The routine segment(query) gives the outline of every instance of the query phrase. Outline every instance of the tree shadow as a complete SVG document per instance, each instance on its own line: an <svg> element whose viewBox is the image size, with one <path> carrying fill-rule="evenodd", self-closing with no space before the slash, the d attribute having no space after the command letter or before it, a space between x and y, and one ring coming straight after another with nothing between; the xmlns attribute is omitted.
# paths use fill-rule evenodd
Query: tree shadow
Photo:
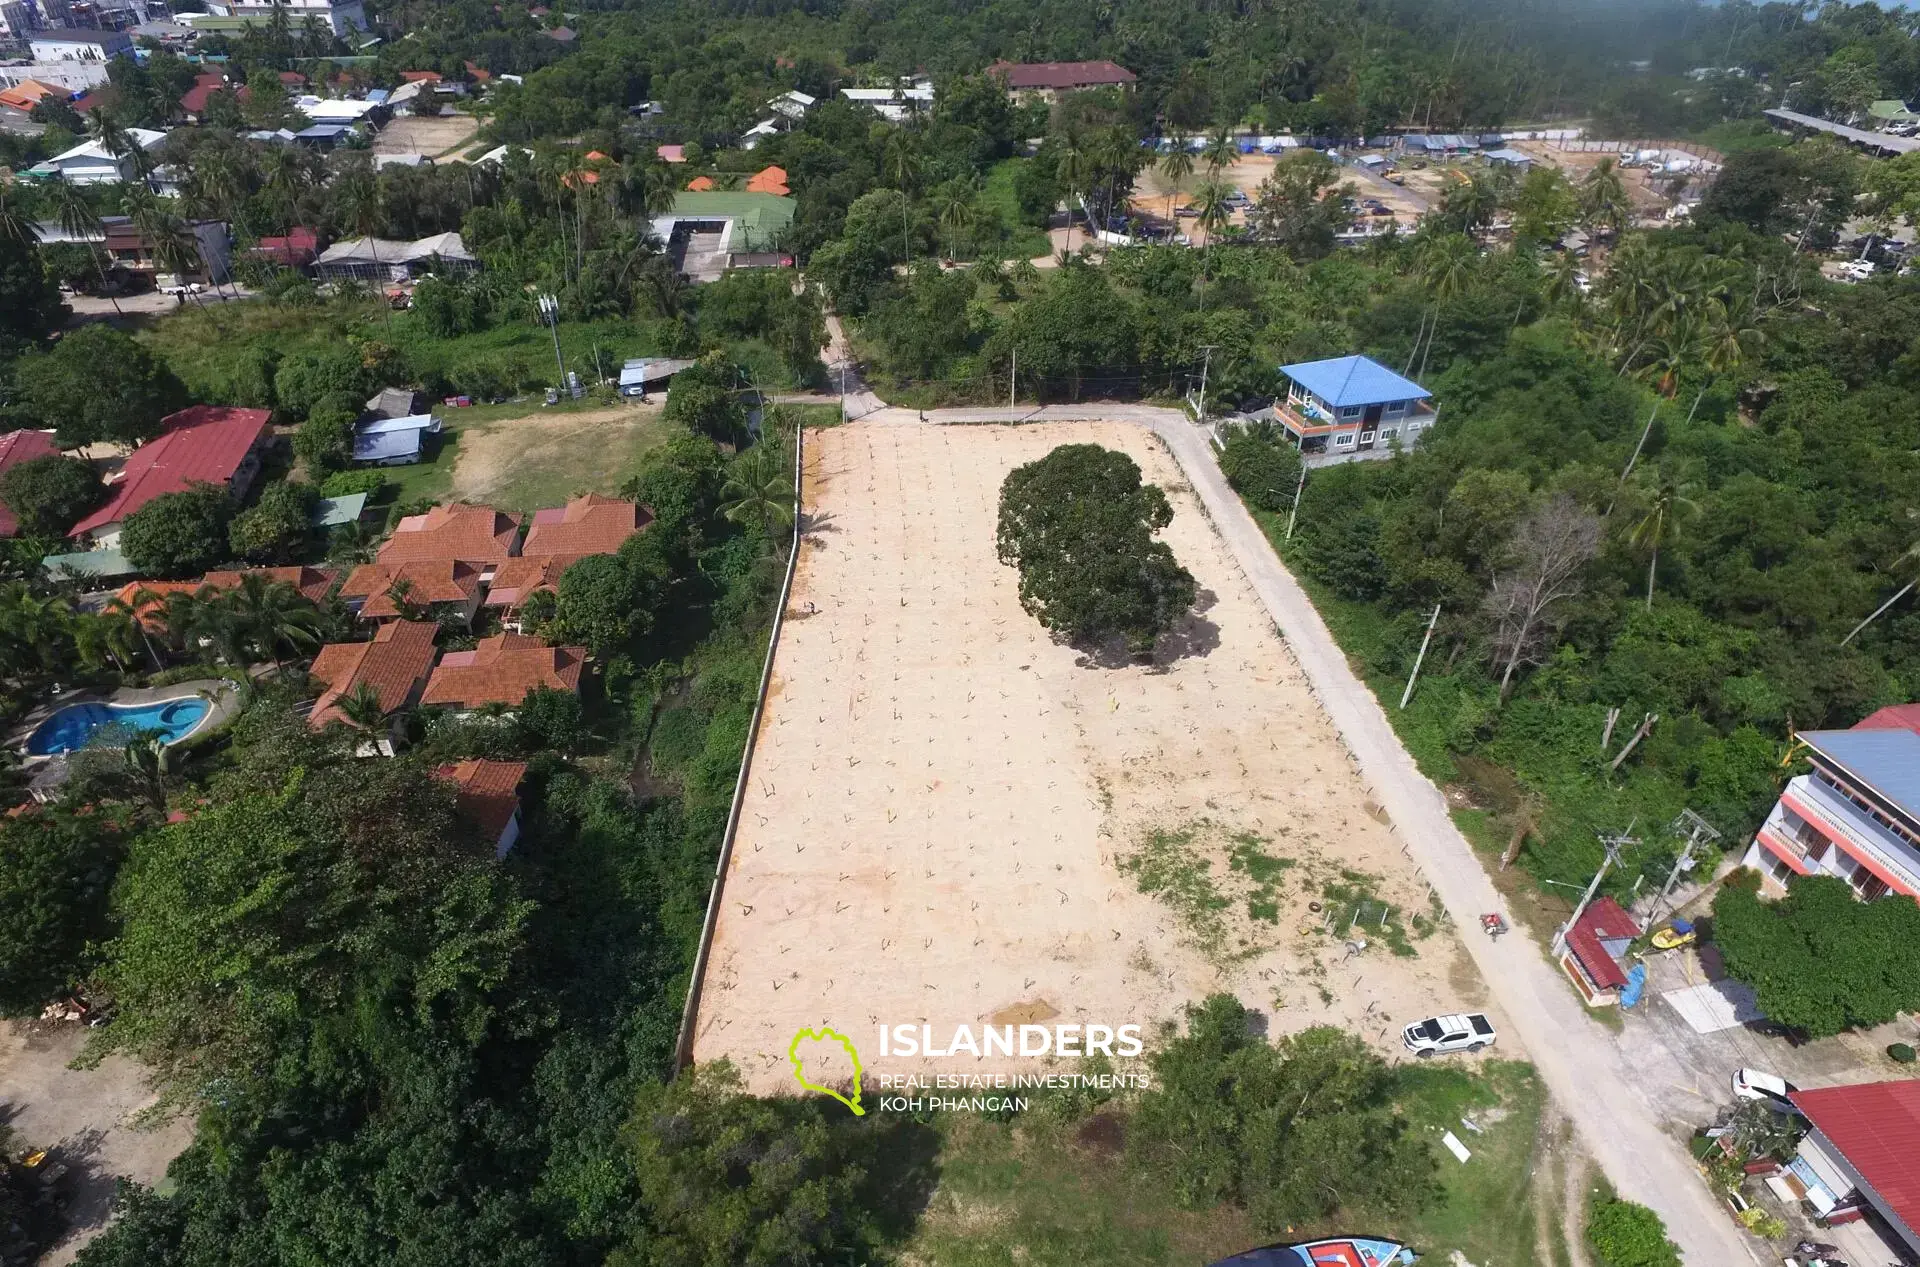
<svg viewBox="0 0 1920 1267"><path fill-rule="evenodd" d="M1139 652L1130 650L1123 637L1116 635L1097 644L1074 644L1081 654L1074 664L1081 668L1114 669L1145 665L1153 672L1165 672L1179 659L1208 656L1221 645L1219 627L1204 615L1218 603L1217 595L1209 589L1197 590L1193 607L1169 630L1161 635L1151 651Z"/></svg>
<svg viewBox="0 0 1920 1267"><path fill-rule="evenodd" d="M860 1193L860 1208L871 1215L876 1230L887 1243L900 1243L913 1233L939 1181L940 1134L931 1126L904 1114L880 1113L861 1123L860 1152L865 1171Z"/></svg>
<svg viewBox="0 0 1920 1267"><path fill-rule="evenodd" d="M48 1149L48 1158L42 1165L48 1200L42 1204L47 1223L40 1230L39 1239L53 1246L62 1243L77 1233L102 1228L112 1215L119 1178L100 1163L106 1130L96 1127L74 1133Z"/></svg>

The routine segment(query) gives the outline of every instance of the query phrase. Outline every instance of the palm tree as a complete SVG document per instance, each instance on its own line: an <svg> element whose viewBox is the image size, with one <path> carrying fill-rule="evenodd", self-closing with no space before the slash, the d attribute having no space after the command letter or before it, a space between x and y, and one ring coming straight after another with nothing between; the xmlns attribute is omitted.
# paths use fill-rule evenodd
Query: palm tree
<svg viewBox="0 0 1920 1267"><path fill-rule="evenodd" d="M164 661L155 647L144 614L162 601L149 590L142 589L134 592L130 599L117 594L102 608L101 616L122 623L129 639L137 638L145 648L157 672L164 668Z"/></svg>
<svg viewBox="0 0 1920 1267"><path fill-rule="evenodd" d="M722 491L721 513L730 521L737 523L759 523L770 549L774 546L771 534L775 522L783 525L793 521L794 502L790 475L777 460L772 460L769 448L763 445L749 450L732 464Z"/></svg>
<svg viewBox="0 0 1920 1267"><path fill-rule="evenodd" d="M1013 263L1009 270L1009 279L1024 291L1029 290L1039 280L1039 270L1031 258L1021 258Z"/></svg>
<svg viewBox="0 0 1920 1267"><path fill-rule="evenodd" d="M1631 210L1631 203L1616 163L1612 158L1604 158L1588 174L1581 184L1582 221L1589 229L1606 228L1617 234L1624 228Z"/></svg>
<svg viewBox="0 0 1920 1267"><path fill-rule="evenodd" d="M1209 133L1203 151L1203 156L1210 178L1217 178L1221 170L1234 164L1239 159L1239 152L1230 128L1223 124Z"/></svg>
<svg viewBox="0 0 1920 1267"><path fill-rule="evenodd" d="M1232 191L1227 184L1211 178L1201 184L1195 194L1195 207L1198 213L1197 224L1205 233L1203 256L1203 282L1210 282L1210 262L1211 248L1218 231L1230 224L1231 208L1229 201Z"/></svg>
<svg viewBox="0 0 1920 1267"><path fill-rule="evenodd" d="M1557 253L1547 273L1546 299L1553 307L1570 306L1577 308L1584 301L1584 293L1580 286L1580 261L1570 250Z"/></svg>
<svg viewBox="0 0 1920 1267"><path fill-rule="evenodd" d="M144 186L152 173L152 161L144 148L115 118L96 106L87 111L87 125L94 138L115 160L131 158L136 174Z"/></svg>
<svg viewBox="0 0 1920 1267"><path fill-rule="evenodd" d="M1092 156L1096 173L1104 177L1102 184L1105 196L1102 201L1104 219L1109 221L1114 217L1116 203L1123 187L1130 193L1139 162L1140 150L1137 136L1124 126L1116 125L1102 129L1094 138Z"/></svg>
<svg viewBox="0 0 1920 1267"><path fill-rule="evenodd" d="M339 696L334 704L346 725L372 739L389 727L397 710L388 710L383 706L378 689L371 682L361 681L352 690Z"/></svg>
<svg viewBox="0 0 1920 1267"><path fill-rule="evenodd" d="M140 236L151 247L157 268L175 274L184 283L186 275L201 263L198 240L179 217L168 211L145 186L132 186L124 194L122 207Z"/></svg>
<svg viewBox="0 0 1920 1267"><path fill-rule="evenodd" d="M53 184L53 194L59 223L66 236L87 248L96 266L96 272L103 291L107 291L107 280L96 239L104 239L104 231L100 217L75 184L62 179ZM108 292L117 315L124 315L116 297Z"/></svg>
<svg viewBox="0 0 1920 1267"><path fill-rule="evenodd" d="M335 217L348 229L365 239L376 271L376 284L384 280L378 278L377 233L386 224L381 187L369 160L358 155L334 180L331 192ZM390 305L382 303L389 330L391 326Z"/></svg>
<svg viewBox="0 0 1920 1267"><path fill-rule="evenodd" d="M270 580L255 572L241 575L239 585L224 596L224 600L244 629L253 646L280 667L282 646L294 653L316 647L321 640L321 620L319 610L288 582Z"/></svg>
<svg viewBox="0 0 1920 1267"><path fill-rule="evenodd" d="M1168 183L1169 208L1168 219L1170 224L1175 222L1175 201L1185 181L1190 178L1195 168L1195 158L1186 137L1177 134L1171 140L1173 148L1160 161L1160 168Z"/></svg>
<svg viewBox="0 0 1920 1267"><path fill-rule="evenodd" d="M1064 251L1070 255L1074 216L1074 201L1083 193L1092 169L1091 155L1074 137L1069 136L1059 153L1056 163L1056 176L1068 192L1067 223L1067 235Z"/></svg>
<svg viewBox="0 0 1920 1267"><path fill-rule="evenodd" d="M949 260L957 260L957 240L962 232L971 229L977 220L976 199L979 192L979 183L976 175L947 181L934 191L933 199L935 216L939 222L949 233Z"/></svg>
<svg viewBox="0 0 1920 1267"><path fill-rule="evenodd" d="M1651 611L1659 552L1677 533L1681 520L1697 512L1699 506L1685 495L1690 488L1663 472L1654 485L1646 511L1630 532L1630 544L1649 551L1649 565L1647 579L1646 608Z"/></svg>
<svg viewBox="0 0 1920 1267"><path fill-rule="evenodd" d="M1909 580L1890 597L1858 624L1844 637L1839 645L1843 647L1912 590L1920 583L1920 574L1916 574L1915 578ZM1896 571L1920 561L1920 542L1915 542L1896 559L1889 571ZM1916 512L1908 510L1908 518L1913 518Z"/></svg>
<svg viewBox="0 0 1920 1267"><path fill-rule="evenodd" d="M6 238L22 244L37 242L39 235L34 225L12 200L13 186L0 184L0 238Z"/></svg>
<svg viewBox="0 0 1920 1267"><path fill-rule="evenodd" d="M274 146L269 152L264 185L265 192L281 213L282 234L291 232L298 222L300 201L312 183L312 172L303 151L295 146Z"/></svg>
<svg viewBox="0 0 1920 1267"><path fill-rule="evenodd" d="M920 169L918 148L914 135L904 128L896 128L888 135L883 152L884 169L892 179L902 198L903 252L906 262L911 263L911 245L909 229L909 214L912 186L917 181Z"/></svg>
<svg viewBox="0 0 1920 1267"><path fill-rule="evenodd" d="M138 778L154 809L163 811L166 806L166 779L170 763L168 750L163 731L150 730L137 733L126 744L123 751L128 770Z"/></svg>

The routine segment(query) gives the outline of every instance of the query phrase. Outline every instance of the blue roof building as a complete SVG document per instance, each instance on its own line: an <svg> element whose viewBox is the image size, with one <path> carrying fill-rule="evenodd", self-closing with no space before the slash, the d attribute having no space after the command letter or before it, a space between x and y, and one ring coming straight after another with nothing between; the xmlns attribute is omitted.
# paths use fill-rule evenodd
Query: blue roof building
<svg viewBox="0 0 1920 1267"><path fill-rule="evenodd" d="M430 413L393 418L373 417L364 420L356 426L353 441L353 457L354 461L382 465L398 465L420 462L424 455L425 437L440 432L440 420Z"/></svg>
<svg viewBox="0 0 1920 1267"><path fill-rule="evenodd" d="M1416 383L1365 356L1356 355L1283 366L1280 371L1289 381L1288 395L1274 406L1274 416L1304 456L1324 455L1336 460L1370 454L1386 456L1399 447L1408 447L1437 419L1437 412L1428 402L1432 394Z"/></svg>
<svg viewBox="0 0 1920 1267"><path fill-rule="evenodd" d="M1911 704L1882 710L1850 730L1801 731L1796 735L1811 762L1811 772L1789 780L1777 804L1760 828L1742 862L1762 874L1766 892L1779 893L1797 876L1826 875L1844 879L1862 899L1871 899L1892 893L1920 897L1920 734L1913 728L1920 720Z"/></svg>

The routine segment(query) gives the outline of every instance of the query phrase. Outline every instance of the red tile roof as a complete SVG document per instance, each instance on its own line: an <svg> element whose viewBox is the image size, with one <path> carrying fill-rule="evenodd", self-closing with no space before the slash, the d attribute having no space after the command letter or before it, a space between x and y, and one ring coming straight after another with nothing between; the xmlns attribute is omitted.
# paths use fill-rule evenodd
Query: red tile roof
<svg viewBox="0 0 1920 1267"><path fill-rule="evenodd" d="M408 82L418 82L437 83L441 82L442 77L438 72L427 70L410 70L400 72L401 80Z"/></svg>
<svg viewBox="0 0 1920 1267"><path fill-rule="evenodd" d="M1010 63L1002 60L988 67L988 75L1003 77L1010 89L1051 89L1058 90L1131 83L1138 79L1135 74L1109 60L1078 62Z"/></svg>
<svg viewBox="0 0 1920 1267"><path fill-rule="evenodd" d="M489 844L496 842L505 830L519 806L518 790L528 768L525 763L475 759L469 759L435 768L434 776L455 785L457 811L477 827Z"/></svg>
<svg viewBox="0 0 1920 1267"><path fill-rule="evenodd" d="M359 613L364 618L397 617L402 613L391 592L395 584L403 580L409 584L409 602L422 606L444 603L468 603L477 596L480 584L480 569L472 564L447 559L409 561L401 564L372 563L356 567L339 590L343 599L365 598Z"/></svg>
<svg viewBox="0 0 1920 1267"><path fill-rule="evenodd" d="M529 556L612 554L627 540L651 522L652 514L636 503L590 493L570 500L565 507L535 511L521 554Z"/></svg>
<svg viewBox="0 0 1920 1267"><path fill-rule="evenodd" d="M287 267L302 267L311 262L319 249L318 233L313 228L301 226L291 229L288 235L261 237L251 253L266 257Z"/></svg>
<svg viewBox="0 0 1920 1267"><path fill-rule="evenodd" d="M1566 935L1569 949L1590 978L1600 987L1617 989L1627 984L1627 974L1602 944L1602 939L1631 939L1640 935L1641 929L1613 898L1603 896L1591 903Z"/></svg>
<svg viewBox="0 0 1920 1267"><path fill-rule="evenodd" d="M464 65L465 70L474 82L484 84L490 81L493 73L468 60Z"/></svg>
<svg viewBox="0 0 1920 1267"><path fill-rule="evenodd" d="M214 92L226 89L225 76L216 72L196 74L194 86L184 93L179 104L185 114L198 115L205 111L210 97Z"/></svg>
<svg viewBox="0 0 1920 1267"><path fill-rule="evenodd" d="M197 581L138 581L122 586L113 597L130 608L143 592L150 597L139 611L144 626L156 632L165 628L161 617L166 597L174 593L194 593L206 588L217 590L237 588L245 575L261 575L270 581L288 583L307 600L318 603L325 598L338 574L337 569L300 566L282 566L250 569L211 571Z"/></svg>
<svg viewBox="0 0 1920 1267"><path fill-rule="evenodd" d="M227 484L266 431L270 417L268 410L196 405L163 419L164 433L142 445L130 455L120 472L108 482L113 493L107 504L72 527L68 536L76 536L123 520L159 496L185 490L193 483Z"/></svg>
<svg viewBox="0 0 1920 1267"><path fill-rule="evenodd" d="M790 194L787 171L777 166L769 166L754 174L745 184L746 191L765 193L781 196L786 196Z"/></svg>
<svg viewBox="0 0 1920 1267"><path fill-rule="evenodd" d="M377 557L381 563L452 559L476 563L497 563L517 553L517 541L521 516L463 502L435 507L425 514L403 518L394 533L378 548Z"/></svg>
<svg viewBox="0 0 1920 1267"><path fill-rule="evenodd" d="M58 455L59 450L49 433L36 430L17 430L0 436L0 472L18 464L44 457ZM19 524L15 514L0 502L0 537L12 537L18 532Z"/></svg>
<svg viewBox="0 0 1920 1267"><path fill-rule="evenodd" d="M491 704L517 705L540 686L577 693L585 655L582 647L552 647L533 637L503 633L480 641L474 651L448 652L433 671L421 703L473 708Z"/></svg>
<svg viewBox="0 0 1920 1267"><path fill-rule="evenodd" d="M1834 1146L1893 1214L1910 1229L1920 1229L1920 1078L1791 1092L1790 1100Z"/></svg>
<svg viewBox="0 0 1920 1267"><path fill-rule="evenodd" d="M544 555L528 557L524 555L501 563L489 588L484 606L514 608L521 606L532 593L541 590L556 590L561 576L579 557L570 555Z"/></svg>
<svg viewBox="0 0 1920 1267"><path fill-rule="evenodd" d="M304 86L308 82L306 76L298 72L288 71L279 71L278 76L283 85L289 87Z"/></svg>
<svg viewBox="0 0 1920 1267"><path fill-rule="evenodd" d="M397 621L382 625L370 642L325 645L321 648L308 673L327 687L316 703L309 721L317 729L342 716L336 705L341 697L352 693L364 682L374 686L383 709L390 711L403 707L417 685L430 675L437 628L430 623Z"/></svg>
<svg viewBox="0 0 1920 1267"><path fill-rule="evenodd" d="M703 175L695 178L688 183L686 187L688 191L702 192L715 190L715 183L710 177Z"/></svg>

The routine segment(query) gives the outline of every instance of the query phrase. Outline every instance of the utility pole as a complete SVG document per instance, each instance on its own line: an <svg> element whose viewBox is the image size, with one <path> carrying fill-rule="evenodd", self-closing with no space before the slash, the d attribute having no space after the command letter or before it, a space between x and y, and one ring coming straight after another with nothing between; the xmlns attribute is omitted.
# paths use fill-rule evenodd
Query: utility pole
<svg viewBox="0 0 1920 1267"><path fill-rule="evenodd" d="M1717 843L1721 838L1721 833L1699 815L1690 809L1684 809L1668 828L1675 836L1685 836L1685 845L1655 900L1648 916L1649 924L1659 918L1662 906L1666 903L1681 874L1689 872L1694 868L1693 854L1696 848L1709 843Z"/></svg>
<svg viewBox="0 0 1920 1267"><path fill-rule="evenodd" d="M559 388L564 393L568 387L565 368L557 335L558 305L555 297L551 294L542 293L538 299L539 311L550 327L559 375Z"/></svg>
<svg viewBox="0 0 1920 1267"><path fill-rule="evenodd" d="M1421 646L1407 684L1399 703L1399 709L1404 710L1412 695L1441 610L1441 604L1436 603L1425 632Z"/></svg>
<svg viewBox="0 0 1920 1267"><path fill-rule="evenodd" d="M1579 903L1567 920L1556 932L1552 941L1553 953L1559 955L1565 953L1567 933L1579 920L1594 896L1604 876L1610 867L1618 863L1621 850L1625 847L1642 843L1640 839L1624 833L1616 836L1599 836L1605 850L1605 856ZM1631 832L1635 820L1630 820L1627 832Z"/></svg>
<svg viewBox="0 0 1920 1267"><path fill-rule="evenodd" d="M1306 475L1306 468L1303 457L1301 470L1296 489L1296 494L1290 512L1285 538L1289 542L1293 534L1301 498L1303 494Z"/></svg>
<svg viewBox="0 0 1920 1267"><path fill-rule="evenodd" d="M1206 396L1211 353L1219 345L1204 345L1201 350L1203 351L1203 373L1199 396L1198 415L1198 422L1204 426L1206 419Z"/></svg>
<svg viewBox="0 0 1920 1267"><path fill-rule="evenodd" d="M1010 370L1009 389L1009 411L1011 415L1016 410L1017 358L1017 345L1012 350L1012 362Z"/></svg>

